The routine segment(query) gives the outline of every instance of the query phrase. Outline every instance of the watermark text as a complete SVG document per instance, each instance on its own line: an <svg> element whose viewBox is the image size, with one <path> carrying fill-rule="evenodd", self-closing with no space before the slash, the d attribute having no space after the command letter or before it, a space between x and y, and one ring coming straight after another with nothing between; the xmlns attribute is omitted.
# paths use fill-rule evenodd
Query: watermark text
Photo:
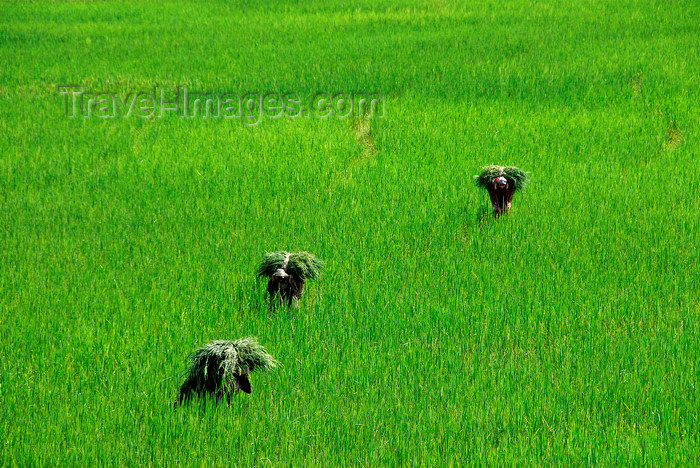
<svg viewBox="0 0 700 468"><path fill-rule="evenodd" d="M64 115L69 118L121 119L134 118L146 119L175 117L185 119L237 119L247 125L257 125L264 119L295 118L383 118L386 110L384 97L378 93L334 92L319 92L307 97L291 92L249 92L243 93L223 92L194 92L183 86L173 90L161 88L157 86L144 90L121 93L87 91L80 86L58 85L58 93L62 96Z"/></svg>

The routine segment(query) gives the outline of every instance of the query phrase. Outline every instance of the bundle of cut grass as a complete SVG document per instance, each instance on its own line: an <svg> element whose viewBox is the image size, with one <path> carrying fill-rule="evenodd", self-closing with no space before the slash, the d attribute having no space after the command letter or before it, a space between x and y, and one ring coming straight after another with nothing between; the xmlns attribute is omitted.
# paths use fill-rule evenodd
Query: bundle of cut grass
<svg viewBox="0 0 700 468"><path fill-rule="evenodd" d="M297 308L299 299L303 293L305 281L309 279L315 279L319 276L324 265L322 261L308 252L289 253L284 251L266 253L257 275L269 278L268 287L268 292L270 296L270 308L272 309L276 303L283 302L289 307Z"/></svg>
<svg viewBox="0 0 700 468"><path fill-rule="evenodd" d="M481 174L474 176L475 182L477 186L484 188L488 190L492 185L495 179L499 177L504 177L515 191L521 190L527 185L530 174L514 166L502 166L492 165L483 167Z"/></svg>
<svg viewBox="0 0 700 468"><path fill-rule="evenodd" d="M487 190L493 207L494 216L498 218L501 214L510 212L513 197L515 193L523 188L527 185L529 174L513 166L500 166L493 165L489 166L485 166L480 174L474 177L476 185Z"/></svg>
<svg viewBox="0 0 700 468"><path fill-rule="evenodd" d="M250 394L252 390L248 377L250 373L260 369L266 371L280 365L254 338L249 337L232 341L218 340L202 346L189 356L190 366L185 380L180 389L179 402L185 402L191 400L193 396L215 395L216 401L225 396L229 405L231 396L240 390Z"/></svg>
<svg viewBox="0 0 700 468"><path fill-rule="evenodd" d="M281 270L303 281L310 279L316 279L320 274L324 266L323 262L313 255L307 252L300 252L290 253L283 251L267 252L258 270L258 275L262 277L272 277Z"/></svg>

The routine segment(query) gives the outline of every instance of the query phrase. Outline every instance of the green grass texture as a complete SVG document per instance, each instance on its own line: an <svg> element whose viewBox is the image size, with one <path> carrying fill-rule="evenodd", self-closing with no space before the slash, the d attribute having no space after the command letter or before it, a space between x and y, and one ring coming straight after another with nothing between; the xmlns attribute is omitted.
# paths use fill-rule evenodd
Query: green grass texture
<svg viewBox="0 0 700 468"><path fill-rule="evenodd" d="M700 464L699 377L700 308L698 143L700 88L697 0L455 2L436 0L326 2L226 1L0 2L0 466L526 466L530 465L691 466ZM297 93L305 102L317 93L379 93L385 100L384 118L264 118L254 126L241 119L67 117L59 85L121 95L155 88L220 93ZM254 393L236 395L231 405L173 408L190 353L205 343L253 335L285 367L254 375ZM311 252L326 263L323 274L306 292L297 310L267 311L266 282L255 275L266 251ZM493 220L487 193L474 186L473 176L494 163L530 172L528 188L516 194L510 214Z"/></svg>

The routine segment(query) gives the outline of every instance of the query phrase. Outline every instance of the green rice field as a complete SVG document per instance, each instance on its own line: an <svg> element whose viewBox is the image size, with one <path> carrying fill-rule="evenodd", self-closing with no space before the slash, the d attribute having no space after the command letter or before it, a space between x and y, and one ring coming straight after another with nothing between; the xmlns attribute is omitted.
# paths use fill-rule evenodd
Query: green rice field
<svg viewBox="0 0 700 468"><path fill-rule="evenodd" d="M700 3L694 0L449 2L445 0L263 1L0 2L0 466L582 466L696 466L700 464L700 158ZM250 375L253 393L235 395L231 404L175 406L191 352L210 341L256 337L283 366ZM266 251L309 251L326 262L321 277L308 283L297 309L268 311L267 282L255 275ZM488 164L513 165L530 172L529 186L516 194L510 214L494 220L487 194L472 178ZM220 115L203 100L200 107L175 104L186 92L233 97L237 105ZM164 95L175 111L148 107ZM287 99L278 111L268 96ZM359 108L360 96L375 107Z"/></svg>

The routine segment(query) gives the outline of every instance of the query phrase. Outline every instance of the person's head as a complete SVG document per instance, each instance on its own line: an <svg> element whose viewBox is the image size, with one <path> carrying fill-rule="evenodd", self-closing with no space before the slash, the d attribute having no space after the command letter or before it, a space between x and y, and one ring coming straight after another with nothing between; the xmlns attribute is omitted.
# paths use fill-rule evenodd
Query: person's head
<svg viewBox="0 0 700 468"><path fill-rule="evenodd" d="M503 176L500 176L494 179L494 189L500 190L507 189L508 187L508 183L507 179Z"/></svg>
<svg viewBox="0 0 700 468"><path fill-rule="evenodd" d="M248 377L249 369L246 367L241 370L244 371L240 374L234 374L234 380L233 382L235 387L234 392L242 391L249 394L252 392L252 387Z"/></svg>

